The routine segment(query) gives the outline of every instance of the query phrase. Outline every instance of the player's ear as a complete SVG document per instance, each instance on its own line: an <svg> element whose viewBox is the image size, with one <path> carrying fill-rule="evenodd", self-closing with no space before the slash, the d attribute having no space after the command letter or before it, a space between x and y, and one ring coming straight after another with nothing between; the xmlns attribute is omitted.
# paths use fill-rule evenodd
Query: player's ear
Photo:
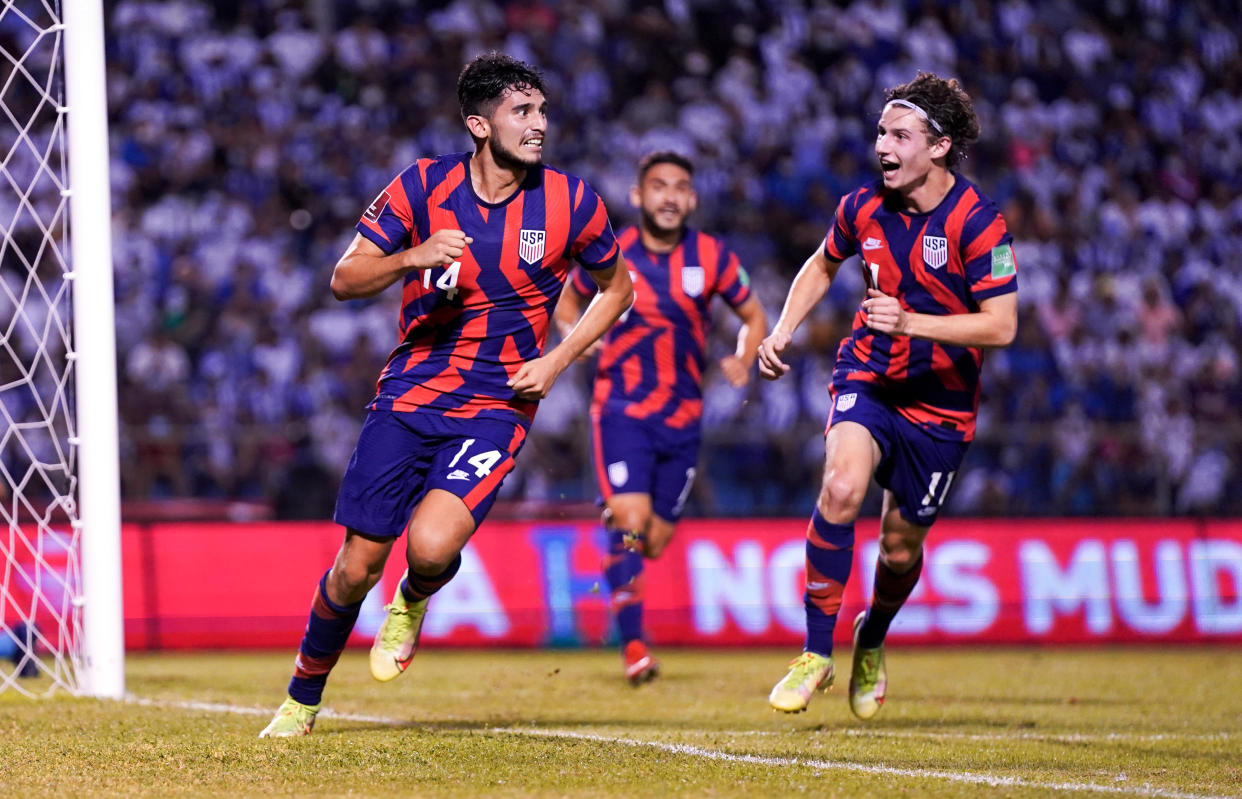
<svg viewBox="0 0 1242 799"><path fill-rule="evenodd" d="M629 201L631 206L636 209L641 207L641 194L637 184L631 186L629 193Z"/></svg>
<svg viewBox="0 0 1242 799"><path fill-rule="evenodd" d="M931 154L933 158L941 158L947 156L952 147L952 140L946 136L942 136L931 145Z"/></svg>
<svg viewBox="0 0 1242 799"><path fill-rule="evenodd" d="M490 136L491 130L490 122L486 117L479 115L471 115L466 117L465 123L468 130L475 139L484 139Z"/></svg>
<svg viewBox="0 0 1242 799"><path fill-rule="evenodd" d="M692 189L689 196L689 201L687 215L694 212L697 208L698 198L697 193Z"/></svg>

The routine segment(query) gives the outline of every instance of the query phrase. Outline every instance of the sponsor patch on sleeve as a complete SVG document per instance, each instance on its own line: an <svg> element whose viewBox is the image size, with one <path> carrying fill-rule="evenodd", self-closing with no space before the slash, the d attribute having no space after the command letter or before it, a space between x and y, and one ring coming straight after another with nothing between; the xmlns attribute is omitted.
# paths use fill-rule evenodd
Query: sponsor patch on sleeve
<svg viewBox="0 0 1242 799"><path fill-rule="evenodd" d="M746 269L739 265L738 274L739 283L744 287L749 287L750 283L750 278Z"/></svg>
<svg viewBox="0 0 1242 799"><path fill-rule="evenodd" d="M991 279L998 279L1007 277L1016 273L1016 266L1011 244L1004 244L991 249Z"/></svg>
<svg viewBox="0 0 1242 799"><path fill-rule="evenodd" d="M373 222L377 222L382 212L389 202L390 198L389 193L385 190L380 193L366 210L363 217L369 221Z"/></svg>

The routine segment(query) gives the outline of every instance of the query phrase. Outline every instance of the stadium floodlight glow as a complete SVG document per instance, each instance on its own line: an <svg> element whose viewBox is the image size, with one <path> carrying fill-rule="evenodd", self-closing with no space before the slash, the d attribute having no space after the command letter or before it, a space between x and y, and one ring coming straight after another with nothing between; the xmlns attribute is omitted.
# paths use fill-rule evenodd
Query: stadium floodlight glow
<svg viewBox="0 0 1242 799"><path fill-rule="evenodd" d="M4 266L0 281L0 445L0 526L0 592L0 691L11 689L33 696L63 689L75 694L120 698L124 693L124 654L121 579L117 393L103 19L102 0L68 0L29 5L0 0L0 14L10 35L0 46L1 62L8 67L0 81L0 254Z"/></svg>

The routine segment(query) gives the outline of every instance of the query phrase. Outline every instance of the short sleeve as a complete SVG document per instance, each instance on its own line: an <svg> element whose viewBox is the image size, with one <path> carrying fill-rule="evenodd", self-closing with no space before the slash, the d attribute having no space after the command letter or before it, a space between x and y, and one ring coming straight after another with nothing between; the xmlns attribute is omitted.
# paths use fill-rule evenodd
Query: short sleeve
<svg viewBox="0 0 1242 799"><path fill-rule="evenodd" d="M979 206L967 219L962 230L962 258L967 282L973 299L977 302L1017 290L1017 267L1012 237L1007 230L1003 217L992 204Z"/></svg>
<svg viewBox="0 0 1242 799"><path fill-rule="evenodd" d="M393 179L378 195L364 212L356 225L356 230L379 247L387 254L417 243L418 239L410 198L411 180L414 188L421 185L415 167L411 166Z"/></svg>
<svg viewBox="0 0 1242 799"><path fill-rule="evenodd" d="M833 224L825 238L823 248L823 253L829 260L840 262L853 255L857 252L857 241L852 222L847 211L847 203L855 195L851 194L842 198L838 205Z"/></svg>
<svg viewBox="0 0 1242 799"><path fill-rule="evenodd" d="M619 253L619 248L602 199L590 187L583 184L581 192L574 205L571 218L574 234L569 254L585 269L595 270L611 267L615 262Z"/></svg>
<svg viewBox="0 0 1242 799"><path fill-rule="evenodd" d="M721 262L722 266L719 271L715 291L733 308L740 307L751 295L749 274L741 264L736 254L724 247L721 253Z"/></svg>

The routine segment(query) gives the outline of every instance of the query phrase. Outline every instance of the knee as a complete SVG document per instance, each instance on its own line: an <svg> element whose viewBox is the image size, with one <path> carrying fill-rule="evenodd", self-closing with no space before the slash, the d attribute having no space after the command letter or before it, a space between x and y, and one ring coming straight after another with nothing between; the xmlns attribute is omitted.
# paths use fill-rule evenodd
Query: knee
<svg viewBox="0 0 1242 799"><path fill-rule="evenodd" d="M378 582L383 570L383 563L369 563L358 559L340 558L334 565L329 578L335 596L349 600L359 595L364 595Z"/></svg>
<svg viewBox="0 0 1242 799"><path fill-rule="evenodd" d="M419 540L417 545L411 544L407 551L407 562L411 571L420 575L429 576L441 574L449 567L460 552L446 542L435 540Z"/></svg>
<svg viewBox="0 0 1242 799"><path fill-rule="evenodd" d="M627 508L605 514L606 522L612 529L638 533L645 535L650 524L650 514L639 510Z"/></svg>
<svg viewBox="0 0 1242 799"><path fill-rule="evenodd" d="M828 521L835 524L841 524L854 521L858 516L866 491L866 484L835 473L830 473L824 478L817 504L820 514Z"/></svg>
<svg viewBox="0 0 1242 799"><path fill-rule="evenodd" d="M917 564L922 556L922 545L911 545L906 542L893 542L887 543L881 542L880 557L889 570L896 574L905 574Z"/></svg>
<svg viewBox="0 0 1242 799"><path fill-rule="evenodd" d="M653 539L649 536L644 542L643 551L644 558L655 560L660 556L668 544L668 539Z"/></svg>

